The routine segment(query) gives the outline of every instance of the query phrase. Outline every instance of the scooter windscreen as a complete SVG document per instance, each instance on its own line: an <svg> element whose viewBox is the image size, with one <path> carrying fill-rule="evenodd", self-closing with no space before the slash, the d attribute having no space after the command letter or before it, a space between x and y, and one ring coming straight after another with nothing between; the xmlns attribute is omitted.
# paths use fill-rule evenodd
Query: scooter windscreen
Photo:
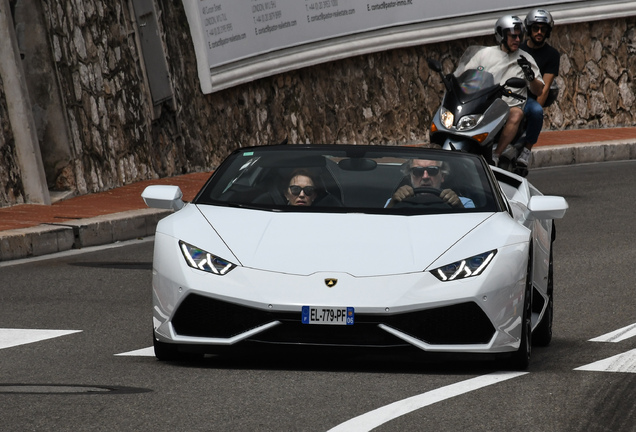
<svg viewBox="0 0 636 432"><path fill-rule="evenodd" d="M460 59L454 74L458 78L461 74L468 70L488 71L492 75L493 83L502 84L510 73L510 68L519 69L516 60L508 55L508 54L497 47L491 46L470 46L465 51Z"/></svg>
<svg viewBox="0 0 636 432"><path fill-rule="evenodd" d="M467 95L472 95L484 89L495 85L493 75L483 70L474 69L466 70L456 79L462 92Z"/></svg>
<svg viewBox="0 0 636 432"><path fill-rule="evenodd" d="M457 79L463 95L473 95L493 86L504 84L508 78L518 76L519 68L516 58L503 51L498 47L470 46L466 50L462 56L453 75ZM525 100L525 95L521 89L513 89L514 93L523 94ZM503 98L512 105L518 104L520 102Z"/></svg>

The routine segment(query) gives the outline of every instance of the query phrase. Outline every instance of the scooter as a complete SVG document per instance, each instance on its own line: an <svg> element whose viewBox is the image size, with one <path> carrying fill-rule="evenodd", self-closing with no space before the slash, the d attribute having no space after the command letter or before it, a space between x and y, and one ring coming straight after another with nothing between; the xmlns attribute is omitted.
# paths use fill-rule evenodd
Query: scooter
<svg viewBox="0 0 636 432"><path fill-rule="evenodd" d="M446 90L441 105L435 114L431 125L430 138L431 142L441 145L445 149L463 151L483 156L489 164L493 164L492 151L508 118L510 110L509 105L501 98L508 97L524 101L525 97L514 93L511 89L519 89L527 86L523 78L510 78L503 85L496 84L495 75L482 69L465 68L472 56L482 47L470 47L461 58L455 73L443 75L441 63L434 59L427 59L428 67L440 74ZM521 134L525 129L522 125L519 129Z"/></svg>

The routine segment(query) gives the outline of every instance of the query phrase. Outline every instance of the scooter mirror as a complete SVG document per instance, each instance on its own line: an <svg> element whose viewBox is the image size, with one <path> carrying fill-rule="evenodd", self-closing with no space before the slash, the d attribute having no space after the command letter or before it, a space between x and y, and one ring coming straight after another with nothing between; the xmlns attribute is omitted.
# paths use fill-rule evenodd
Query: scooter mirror
<svg viewBox="0 0 636 432"><path fill-rule="evenodd" d="M441 63L437 60L436 59L428 58L427 61L429 68L437 72L441 72L442 71L442 67Z"/></svg>
<svg viewBox="0 0 636 432"><path fill-rule="evenodd" d="M524 79L520 78L510 78L505 82L505 86L507 87L518 88L522 88L526 86L526 82Z"/></svg>

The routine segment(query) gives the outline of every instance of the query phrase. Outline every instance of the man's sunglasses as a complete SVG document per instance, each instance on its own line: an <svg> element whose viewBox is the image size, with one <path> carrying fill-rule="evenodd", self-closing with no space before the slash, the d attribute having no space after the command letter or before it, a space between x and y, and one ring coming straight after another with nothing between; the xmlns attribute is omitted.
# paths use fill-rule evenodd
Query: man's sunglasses
<svg viewBox="0 0 636 432"><path fill-rule="evenodd" d="M536 33L540 31L544 34L546 34L548 30L548 26L546 25L533 24L531 27L531 30Z"/></svg>
<svg viewBox="0 0 636 432"><path fill-rule="evenodd" d="M517 39L521 40L522 39L522 35L520 34L508 33L508 35L512 40Z"/></svg>
<svg viewBox="0 0 636 432"><path fill-rule="evenodd" d="M416 177L423 177L425 171L427 173L429 177L433 177L438 175L440 171L440 167L436 166L431 166L427 167L412 167L410 171Z"/></svg>
<svg viewBox="0 0 636 432"><path fill-rule="evenodd" d="M289 188L291 194L295 196L299 196L302 190L306 196L310 196L315 194L316 192L316 187L312 186L301 187L296 185L289 186Z"/></svg>

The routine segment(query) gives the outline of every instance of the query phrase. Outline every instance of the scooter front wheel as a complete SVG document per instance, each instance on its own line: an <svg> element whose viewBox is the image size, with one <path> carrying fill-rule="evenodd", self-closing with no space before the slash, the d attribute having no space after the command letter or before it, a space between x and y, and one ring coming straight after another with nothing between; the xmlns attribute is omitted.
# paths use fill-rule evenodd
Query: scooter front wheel
<svg viewBox="0 0 636 432"><path fill-rule="evenodd" d="M514 173L519 175L523 177L527 177L528 173L528 168L525 166L517 164L513 171Z"/></svg>
<svg viewBox="0 0 636 432"><path fill-rule="evenodd" d="M513 164L511 160L503 156L499 158L498 167L504 170L511 171L512 171L512 166Z"/></svg>

